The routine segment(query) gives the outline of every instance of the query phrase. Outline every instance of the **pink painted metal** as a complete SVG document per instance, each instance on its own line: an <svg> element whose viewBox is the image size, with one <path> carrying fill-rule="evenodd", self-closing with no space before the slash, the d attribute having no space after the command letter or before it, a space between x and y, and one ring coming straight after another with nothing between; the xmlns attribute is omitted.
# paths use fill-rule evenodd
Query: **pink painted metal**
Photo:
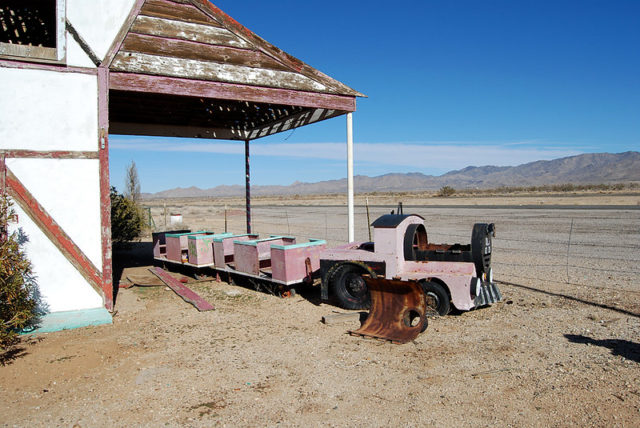
<svg viewBox="0 0 640 428"><path fill-rule="evenodd" d="M320 265L320 261L319 257L321 252L326 249L326 241L317 240L313 240L307 244L289 245L280 246L274 245L271 246L271 260L272 278L277 281L283 282L287 284L300 282L305 279L310 280L315 272L319 271Z"/></svg>
<svg viewBox="0 0 640 428"><path fill-rule="evenodd" d="M194 236L212 234L214 233L212 232L201 231L203 232L173 233L165 233L166 249L166 258L171 261L183 263L188 261L188 240L189 236Z"/></svg>
<svg viewBox="0 0 640 428"><path fill-rule="evenodd" d="M434 282L447 291L453 306L459 310L469 310L501 299L499 291L491 280L486 268L478 267L476 259L479 254L472 251L477 239L475 235L477 226L489 233L495 230L493 224L475 224L471 245L430 244L427 240L427 236L423 218L416 215L393 215L383 216L374 222L374 243L355 242L324 251L321 255L321 265L323 270L322 297L327 299L329 282L335 279L331 275L338 270L333 266L345 263L369 269L383 279L416 282ZM491 295L489 299L477 298L486 290Z"/></svg>
<svg viewBox="0 0 640 428"><path fill-rule="evenodd" d="M214 259L213 254L213 237L216 236L212 234L210 235L188 235L188 259L189 263L197 266L213 264Z"/></svg>
<svg viewBox="0 0 640 428"><path fill-rule="evenodd" d="M175 231L153 232L152 234L152 238L153 254L154 258L158 259L162 258L166 258L166 234L173 234L188 233L192 231L188 230L173 230Z"/></svg>
<svg viewBox="0 0 640 428"><path fill-rule="evenodd" d="M235 269L241 272L248 273L255 275L259 275L261 269L271 268L271 245L288 245L295 244L295 238L291 237L275 236L268 238L244 241L234 241L234 248Z"/></svg>
<svg viewBox="0 0 640 428"><path fill-rule="evenodd" d="M234 263L234 241L243 241L254 240L258 238L258 235L254 234L241 234L239 235L232 235L224 237L216 237L213 242L214 260L215 267L219 269L224 269L228 266L226 265Z"/></svg>

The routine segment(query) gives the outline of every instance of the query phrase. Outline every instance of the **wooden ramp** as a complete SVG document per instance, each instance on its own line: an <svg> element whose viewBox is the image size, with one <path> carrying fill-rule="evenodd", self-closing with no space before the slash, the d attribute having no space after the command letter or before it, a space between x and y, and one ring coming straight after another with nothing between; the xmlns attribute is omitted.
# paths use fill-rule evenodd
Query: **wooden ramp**
<svg viewBox="0 0 640 428"><path fill-rule="evenodd" d="M160 267L156 267L148 269L184 300L192 305L200 311L206 311L213 310L214 306L205 300L193 291L170 275Z"/></svg>

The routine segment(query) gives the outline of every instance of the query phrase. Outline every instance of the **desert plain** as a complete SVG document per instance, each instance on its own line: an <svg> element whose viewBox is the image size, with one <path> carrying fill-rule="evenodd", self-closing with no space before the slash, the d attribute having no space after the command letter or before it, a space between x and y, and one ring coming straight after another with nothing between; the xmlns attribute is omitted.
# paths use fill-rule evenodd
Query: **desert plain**
<svg viewBox="0 0 640 428"><path fill-rule="evenodd" d="M640 426L640 193L593 192L578 194L501 195L436 198L410 194L369 196L370 222L404 202L404 211L424 216L430 242L468 243L474 222L492 222L497 225L492 267L505 300L489 307L429 319L429 328L409 344L399 345L347 335L347 331L359 328L359 321L324 325L322 316L347 312L329 302L320 302L318 288L300 288L295 296L284 299L246 285L195 279L186 271L173 273L177 278L188 277L187 285L215 306L213 311L199 312L163 285L156 286L147 268L153 263L148 236L128 249L114 252L115 283L125 283L132 277L148 284L118 290L113 324L24 337L22 343L2 357L0 368L0 427L60 426L65 427L128 426L376 426ZM347 240L347 201L341 196L255 198L252 204L253 232L325 239L332 246ZM246 228L242 198L144 200L157 230L163 229L170 213L180 213L189 228L222 231L227 230L240 233ZM356 240L369 240L364 196L356 196Z"/></svg>

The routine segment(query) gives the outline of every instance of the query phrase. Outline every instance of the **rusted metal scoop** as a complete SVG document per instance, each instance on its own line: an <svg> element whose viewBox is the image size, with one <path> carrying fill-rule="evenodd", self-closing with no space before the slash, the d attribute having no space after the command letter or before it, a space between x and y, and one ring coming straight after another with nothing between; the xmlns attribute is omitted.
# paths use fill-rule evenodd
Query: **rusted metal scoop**
<svg viewBox="0 0 640 428"><path fill-rule="evenodd" d="M406 343L413 340L427 328L428 322L425 314L426 306L424 295L421 285L416 282L364 277L371 296L371 309L367 319L357 331L348 331L353 335L383 339L399 344Z"/></svg>

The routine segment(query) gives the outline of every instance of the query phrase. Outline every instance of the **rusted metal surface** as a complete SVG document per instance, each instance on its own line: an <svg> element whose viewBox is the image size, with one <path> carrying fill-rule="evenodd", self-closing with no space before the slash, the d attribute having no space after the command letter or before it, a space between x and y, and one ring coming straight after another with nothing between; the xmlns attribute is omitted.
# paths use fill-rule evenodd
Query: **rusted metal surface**
<svg viewBox="0 0 640 428"><path fill-rule="evenodd" d="M349 332L349 334L386 340L400 344L414 340L426 327L428 321L425 315L426 311L426 305L422 287L416 282L410 282L378 278L364 277L371 294L371 309L368 317L359 330Z"/></svg>
<svg viewBox="0 0 640 428"><path fill-rule="evenodd" d="M184 300L194 306L199 311L206 311L213 310L214 306L205 300L200 296L170 275L162 269L158 267L148 269Z"/></svg>

